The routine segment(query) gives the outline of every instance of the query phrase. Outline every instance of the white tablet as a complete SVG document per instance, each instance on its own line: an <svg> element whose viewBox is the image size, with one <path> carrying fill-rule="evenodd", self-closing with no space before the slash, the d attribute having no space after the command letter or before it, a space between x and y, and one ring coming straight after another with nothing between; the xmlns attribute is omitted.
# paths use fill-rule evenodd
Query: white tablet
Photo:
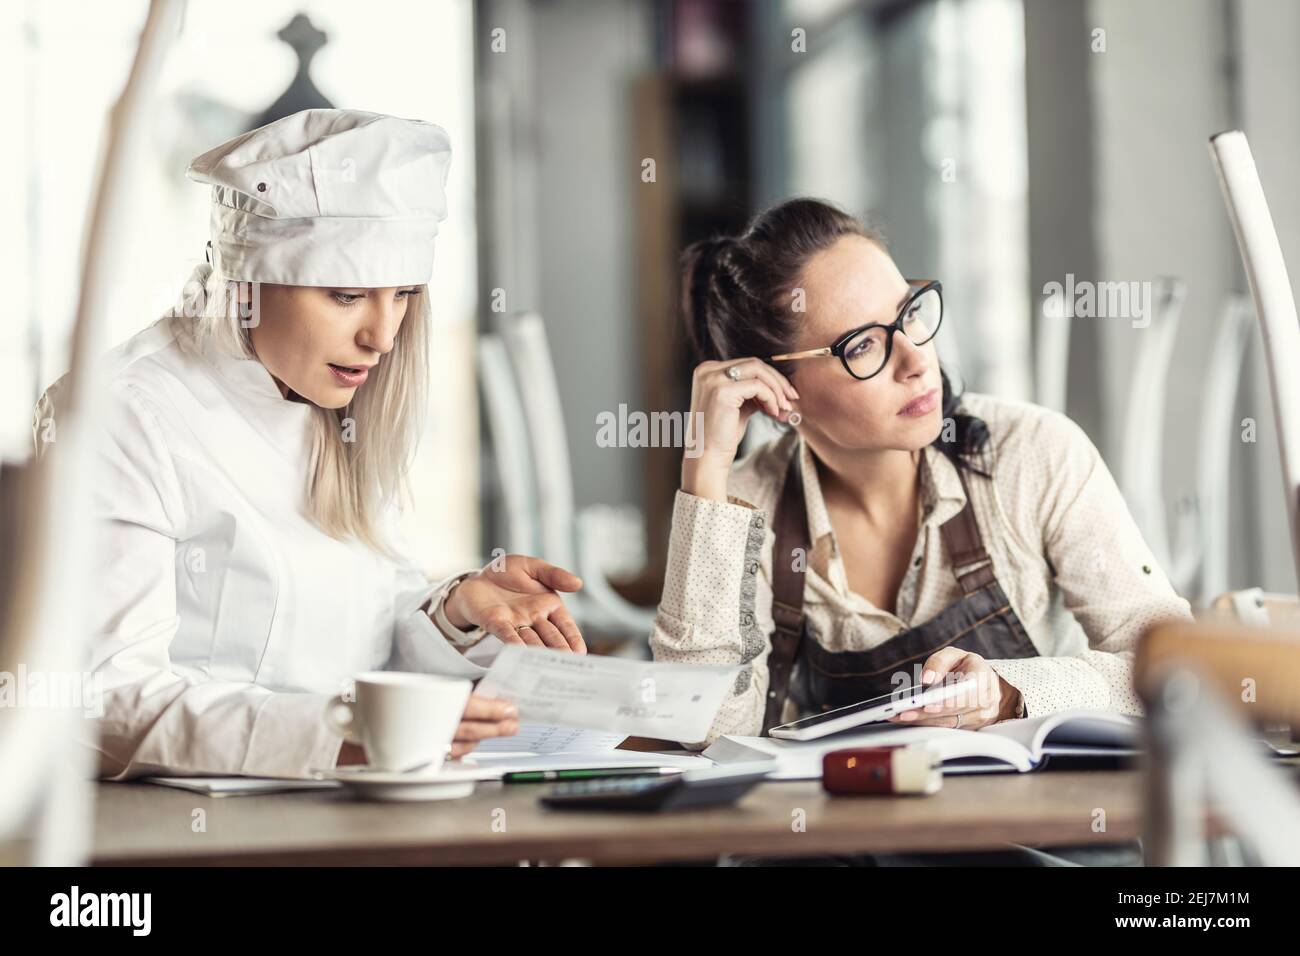
<svg viewBox="0 0 1300 956"><path fill-rule="evenodd" d="M898 689L888 694L811 716L772 728L768 735L775 738L802 741L816 739L857 726L885 721L897 714L935 703L945 703L963 693L974 693L971 680L952 682L945 682L929 687L918 685Z"/></svg>

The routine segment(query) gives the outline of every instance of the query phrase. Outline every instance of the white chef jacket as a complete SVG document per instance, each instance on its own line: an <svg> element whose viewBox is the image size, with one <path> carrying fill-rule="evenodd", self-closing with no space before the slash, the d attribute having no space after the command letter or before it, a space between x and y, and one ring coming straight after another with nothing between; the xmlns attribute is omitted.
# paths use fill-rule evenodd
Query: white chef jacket
<svg viewBox="0 0 1300 956"><path fill-rule="evenodd" d="M475 677L484 673L457 650L475 642L483 631L461 632L447 622L440 603L456 577L431 583L413 562L389 560L363 544L342 542L319 530L305 515L312 407L283 398L269 371L257 360L228 356L209 344L198 356L176 340L174 323L192 320L165 317L110 352L104 431L94 474L95 510L102 536L96 560L90 666L104 697L98 739L102 775L116 780L158 773L306 777L312 768L334 767L343 739L322 720L326 704L358 672L382 668ZM37 419L56 405L57 382L38 406ZM429 601L443 632L420 607ZM397 512L393 509L385 519L392 530Z"/></svg>

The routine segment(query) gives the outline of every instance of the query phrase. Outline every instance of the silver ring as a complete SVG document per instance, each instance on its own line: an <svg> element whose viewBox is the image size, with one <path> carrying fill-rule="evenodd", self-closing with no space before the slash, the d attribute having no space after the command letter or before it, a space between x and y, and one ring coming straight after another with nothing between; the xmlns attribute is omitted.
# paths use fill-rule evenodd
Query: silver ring
<svg viewBox="0 0 1300 956"><path fill-rule="evenodd" d="M962 721L962 715L959 711L956 715L956 722L953 729L960 729Z"/></svg>
<svg viewBox="0 0 1300 956"><path fill-rule="evenodd" d="M726 376L734 382L739 382L742 378L738 365L732 365L726 371Z"/></svg>

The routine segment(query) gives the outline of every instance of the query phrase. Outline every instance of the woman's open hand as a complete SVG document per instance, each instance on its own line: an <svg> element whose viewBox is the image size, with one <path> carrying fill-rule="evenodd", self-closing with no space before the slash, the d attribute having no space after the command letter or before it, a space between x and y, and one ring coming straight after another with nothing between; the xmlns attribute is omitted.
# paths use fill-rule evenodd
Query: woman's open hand
<svg viewBox="0 0 1300 956"><path fill-rule="evenodd" d="M448 597L444 610L451 623L462 630L480 626L504 643L540 646L586 654L586 646L578 628L557 592L576 592L583 584L576 575L537 558L521 555L505 555L455 586Z"/></svg>
<svg viewBox="0 0 1300 956"><path fill-rule="evenodd" d="M975 653L950 646L941 649L930 656L923 666L922 683L927 686L941 683L968 682L961 692L947 701L900 713L888 719L901 725L955 727L972 730L1016 716L1021 704L1019 691L994 671L985 658Z"/></svg>

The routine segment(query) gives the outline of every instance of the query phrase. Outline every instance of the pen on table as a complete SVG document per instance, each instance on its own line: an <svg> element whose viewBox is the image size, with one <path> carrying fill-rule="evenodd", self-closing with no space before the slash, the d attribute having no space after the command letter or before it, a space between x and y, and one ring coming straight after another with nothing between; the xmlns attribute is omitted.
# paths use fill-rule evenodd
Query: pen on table
<svg viewBox="0 0 1300 956"><path fill-rule="evenodd" d="M619 777L638 777L672 775L682 772L679 768L668 768L653 766L638 767L575 769L528 771L516 771L504 773L501 779L503 783L532 783L586 779L595 779Z"/></svg>

